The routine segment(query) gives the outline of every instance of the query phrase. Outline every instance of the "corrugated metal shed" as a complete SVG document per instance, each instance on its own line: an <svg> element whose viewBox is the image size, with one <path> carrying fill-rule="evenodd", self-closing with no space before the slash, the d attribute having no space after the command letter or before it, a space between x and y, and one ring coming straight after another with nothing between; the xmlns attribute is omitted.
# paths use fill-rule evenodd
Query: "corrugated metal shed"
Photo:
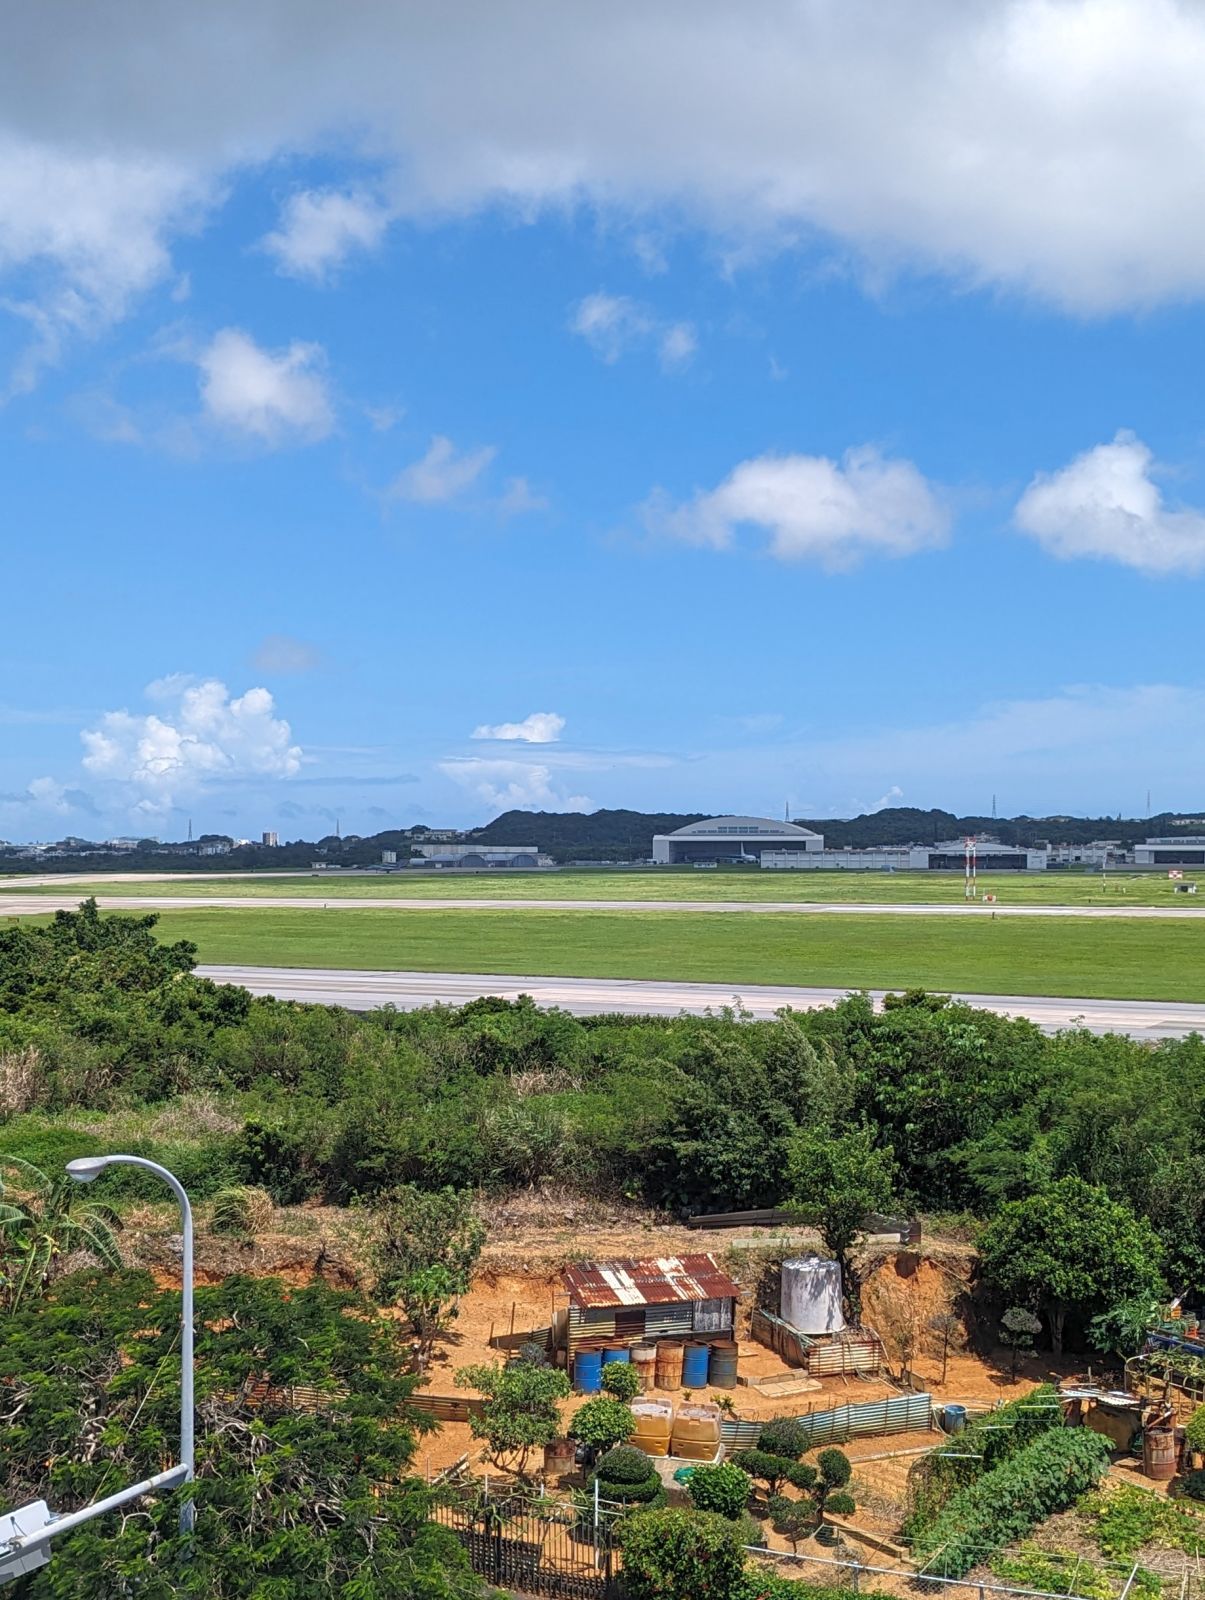
<svg viewBox="0 0 1205 1600"><path fill-rule="evenodd" d="M739 1287L720 1270L711 1254L692 1254L679 1257L590 1263L565 1269L563 1279L572 1304L585 1308L661 1305L683 1302L735 1299L739 1296Z"/></svg>

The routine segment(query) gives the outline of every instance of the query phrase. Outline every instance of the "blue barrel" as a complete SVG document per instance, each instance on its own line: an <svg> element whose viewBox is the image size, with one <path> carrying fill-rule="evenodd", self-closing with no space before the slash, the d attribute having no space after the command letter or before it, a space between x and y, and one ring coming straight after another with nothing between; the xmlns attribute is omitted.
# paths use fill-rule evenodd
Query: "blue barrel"
<svg viewBox="0 0 1205 1600"><path fill-rule="evenodd" d="M687 1389L697 1389L707 1386L710 1355L710 1348L707 1344L687 1343L684 1348L682 1376L682 1386Z"/></svg>
<svg viewBox="0 0 1205 1600"><path fill-rule="evenodd" d="M628 1346L607 1348L603 1353L603 1364L618 1363L630 1363L630 1351Z"/></svg>
<svg viewBox="0 0 1205 1600"><path fill-rule="evenodd" d="M597 1393L601 1388L601 1374L603 1351L579 1351L575 1357L574 1370L575 1389L580 1393Z"/></svg>
<svg viewBox="0 0 1205 1600"><path fill-rule="evenodd" d="M951 1435L960 1434L965 1428L967 1415L966 1408L961 1405L947 1403L943 1409L943 1426L946 1433Z"/></svg>

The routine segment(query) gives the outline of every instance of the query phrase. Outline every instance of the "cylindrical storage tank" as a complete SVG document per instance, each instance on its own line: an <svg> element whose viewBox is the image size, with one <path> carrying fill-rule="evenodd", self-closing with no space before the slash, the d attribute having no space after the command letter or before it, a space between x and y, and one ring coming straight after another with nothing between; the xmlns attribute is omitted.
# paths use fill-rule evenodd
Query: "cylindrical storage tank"
<svg viewBox="0 0 1205 1600"><path fill-rule="evenodd" d="M711 1388L731 1389L736 1387L738 1372L738 1345L733 1341L720 1341L711 1346L709 1381Z"/></svg>
<svg viewBox="0 0 1205 1600"><path fill-rule="evenodd" d="M655 1387L656 1346L651 1345L637 1345L632 1348L631 1361L640 1379L642 1391L647 1392Z"/></svg>
<svg viewBox="0 0 1205 1600"><path fill-rule="evenodd" d="M966 1408L962 1405L947 1403L942 1409L942 1425L945 1432L950 1435L960 1434L966 1426Z"/></svg>
<svg viewBox="0 0 1205 1600"><path fill-rule="evenodd" d="M789 1326L806 1335L832 1334L846 1327L842 1311L842 1285L840 1268L836 1262L814 1255L783 1262L781 1270L780 1316Z"/></svg>
<svg viewBox="0 0 1205 1600"><path fill-rule="evenodd" d="M581 1350L576 1353L574 1365L574 1386L578 1393L597 1393L601 1388L601 1372L603 1351L591 1351Z"/></svg>
<svg viewBox="0 0 1205 1600"><path fill-rule="evenodd" d="M656 1348L655 1383L657 1390L677 1391L681 1386L683 1359L683 1344L678 1341L665 1340L659 1342Z"/></svg>
<svg viewBox="0 0 1205 1600"><path fill-rule="evenodd" d="M698 1461L712 1461L719 1449L721 1434L721 1419L719 1407L708 1404L700 1405L688 1404L679 1407L673 1422L671 1441L671 1453L675 1456Z"/></svg>
<svg viewBox="0 0 1205 1600"><path fill-rule="evenodd" d="M547 1476L559 1476L571 1473L575 1470L577 1446L576 1441L569 1439L557 1439L544 1446L544 1471Z"/></svg>
<svg viewBox="0 0 1205 1600"><path fill-rule="evenodd" d="M603 1353L603 1362L604 1366L611 1363L630 1363L630 1354L628 1346L619 1346L606 1348Z"/></svg>
<svg viewBox="0 0 1205 1600"><path fill-rule="evenodd" d="M635 1401L630 1408L637 1428L628 1442L651 1456L665 1457L669 1452L673 1415L672 1405L663 1401Z"/></svg>
<svg viewBox="0 0 1205 1600"><path fill-rule="evenodd" d="M710 1358L710 1350L708 1344L698 1343L688 1343L683 1347L682 1384L685 1389L691 1390L707 1387Z"/></svg>
<svg viewBox="0 0 1205 1600"><path fill-rule="evenodd" d="M1143 1437L1143 1470L1146 1476L1157 1481L1168 1481L1176 1475L1177 1455L1174 1429L1170 1427L1152 1427L1145 1429Z"/></svg>

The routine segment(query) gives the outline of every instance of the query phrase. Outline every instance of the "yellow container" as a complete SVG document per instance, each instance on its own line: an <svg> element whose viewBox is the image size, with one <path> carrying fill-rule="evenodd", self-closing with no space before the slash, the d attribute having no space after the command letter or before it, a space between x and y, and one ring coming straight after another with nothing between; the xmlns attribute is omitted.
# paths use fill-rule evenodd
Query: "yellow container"
<svg viewBox="0 0 1205 1600"><path fill-rule="evenodd" d="M637 1401L632 1404L631 1410L636 1423L636 1431L628 1442L648 1455L663 1457L669 1453L674 1408L667 1402L655 1401Z"/></svg>
<svg viewBox="0 0 1205 1600"><path fill-rule="evenodd" d="M709 1404L689 1405L679 1407L673 1423L671 1439L671 1454L690 1460L711 1461L718 1452L721 1435L721 1415L718 1407Z"/></svg>

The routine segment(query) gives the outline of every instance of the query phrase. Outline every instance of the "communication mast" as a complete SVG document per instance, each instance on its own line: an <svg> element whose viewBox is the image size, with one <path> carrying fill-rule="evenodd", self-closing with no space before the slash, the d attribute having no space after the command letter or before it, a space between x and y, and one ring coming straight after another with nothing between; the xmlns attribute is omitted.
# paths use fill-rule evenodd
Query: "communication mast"
<svg viewBox="0 0 1205 1600"><path fill-rule="evenodd" d="M977 899L977 840L971 836L967 836L964 840L965 852L965 868L964 899L969 900Z"/></svg>

